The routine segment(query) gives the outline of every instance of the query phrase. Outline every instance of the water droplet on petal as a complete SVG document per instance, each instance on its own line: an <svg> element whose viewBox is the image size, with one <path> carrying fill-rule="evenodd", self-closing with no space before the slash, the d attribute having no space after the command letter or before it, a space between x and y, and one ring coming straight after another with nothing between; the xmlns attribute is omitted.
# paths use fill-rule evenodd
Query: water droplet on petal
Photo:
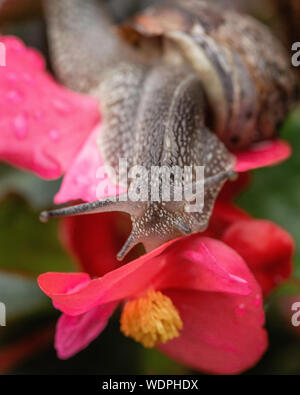
<svg viewBox="0 0 300 395"><path fill-rule="evenodd" d="M261 305L262 299L261 295L256 295L253 301L254 306L258 307L259 306Z"/></svg>
<svg viewBox="0 0 300 395"><path fill-rule="evenodd" d="M19 91L15 90L12 90L7 93L7 99L11 102L15 104L19 104L23 102L24 101L24 97Z"/></svg>
<svg viewBox="0 0 300 395"><path fill-rule="evenodd" d="M60 164L53 156L52 154L47 152L48 145L47 147L42 147L34 152L33 159L34 164L35 162L35 167L41 171L42 170L43 177L50 178L56 178L60 176L62 171Z"/></svg>
<svg viewBox="0 0 300 395"><path fill-rule="evenodd" d="M32 117L35 119L33 120L40 121L42 119L43 115L41 111L37 109L33 109L35 110L32 110Z"/></svg>
<svg viewBox="0 0 300 395"><path fill-rule="evenodd" d="M61 136L61 134L58 130L54 129L53 129L49 131L49 136L51 140L56 141L60 140Z"/></svg>
<svg viewBox="0 0 300 395"><path fill-rule="evenodd" d="M34 82L34 78L31 74L24 72L23 75L24 80L28 83L32 84Z"/></svg>
<svg viewBox="0 0 300 395"><path fill-rule="evenodd" d="M6 77L8 81L15 82L18 80L18 76L17 73L13 72L7 72Z"/></svg>
<svg viewBox="0 0 300 395"><path fill-rule="evenodd" d="M241 305L240 303L236 309L237 314L242 315L244 315L246 311L245 306L245 304L241 303Z"/></svg>
<svg viewBox="0 0 300 395"><path fill-rule="evenodd" d="M69 105L65 102L59 99L54 99L52 103L54 108L55 108L59 113L64 114L70 113L71 109Z"/></svg>
<svg viewBox="0 0 300 395"><path fill-rule="evenodd" d="M15 117L12 122L13 126L13 129L16 137L21 140L25 138L27 136L28 130L28 121L27 117L23 114L20 114Z"/></svg>
<svg viewBox="0 0 300 395"><path fill-rule="evenodd" d="M78 185L86 185L84 184L88 185L88 180L86 176L84 175L79 174L76 178L75 180Z"/></svg>

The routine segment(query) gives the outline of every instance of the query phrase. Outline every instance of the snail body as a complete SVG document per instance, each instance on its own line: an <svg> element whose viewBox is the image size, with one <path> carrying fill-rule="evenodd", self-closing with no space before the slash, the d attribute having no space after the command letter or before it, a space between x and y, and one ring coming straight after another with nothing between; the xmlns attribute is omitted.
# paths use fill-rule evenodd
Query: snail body
<svg viewBox="0 0 300 395"><path fill-rule="evenodd" d="M235 164L235 158L230 151L246 147L255 142L274 138L281 122L292 104L295 90L293 77L284 51L276 40L264 26L247 16L243 16L232 11L225 11L205 1L185 0L166 1L145 11L118 29L118 34L112 34L97 0L48 0L46 6L50 42L57 74L66 85L78 91L87 93L99 99L103 118L103 125L98 141L99 150L106 164L115 169L120 185L124 175L118 173L119 158L126 159L129 167L142 166L147 170L157 167L191 167L204 166L205 185L204 194L204 204L200 213L187 210L191 202L183 198L181 202L149 201L142 202L105 200L42 213L42 218L108 211L125 211L131 215L133 226L132 232L118 256L120 260L135 244L142 242L149 251L165 242L181 235L206 230L215 200L224 183L232 174ZM187 182L191 187L196 183L194 173Z"/></svg>

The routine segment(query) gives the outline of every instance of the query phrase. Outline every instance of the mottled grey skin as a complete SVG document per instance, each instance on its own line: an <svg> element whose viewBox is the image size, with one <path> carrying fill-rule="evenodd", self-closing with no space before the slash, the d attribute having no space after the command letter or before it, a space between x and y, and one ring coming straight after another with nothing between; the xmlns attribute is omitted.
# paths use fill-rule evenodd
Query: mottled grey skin
<svg viewBox="0 0 300 395"><path fill-rule="evenodd" d="M97 87L103 76L103 74L114 62L118 62L123 54L124 48L113 34L110 34L111 27L108 22L103 9L99 6L100 2L95 0L44 0L44 6L48 32L50 50L52 57L52 63L58 78L68 87L79 92L89 93L93 88Z"/></svg>
<svg viewBox="0 0 300 395"><path fill-rule="evenodd" d="M104 117L104 127L99 137L99 148L106 162L117 169L119 157L126 158L129 166L142 165L150 170L152 166L166 166L170 168L174 166L205 166L205 177L210 177L234 168L234 159L218 139L204 124L205 112L207 106L201 83L195 74L184 64L175 66L167 63L161 63L153 67L121 66L117 73L108 78L102 83L99 96L105 99L102 106ZM181 232L173 226L175 222L186 225L193 232L202 231L206 229L215 199L225 180L223 180L213 186L205 188L205 204L202 213L185 213L185 203L174 212L169 203L150 204L142 216L132 216L135 241L143 237L143 242L148 249L172 238L180 236Z"/></svg>
<svg viewBox="0 0 300 395"><path fill-rule="evenodd" d="M82 205L77 208L57 210L42 215L43 220L53 216L72 215L108 211L124 211L130 213L133 225L132 233L119 255L120 260L136 243L143 242L148 252L165 242L181 235L206 230L216 197L228 177L227 173L234 168L234 158L221 140L239 145L241 138L235 142L230 135L243 127L244 143L258 140L260 136L250 137L261 111L257 106L257 99L260 93L251 74L240 52L222 45L210 37L221 31L225 38L229 33L232 14L227 15L204 3L191 0L176 1L161 11L152 11L144 13L151 22L144 27L144 19L136 21L132 30L138 32L140 39L138 45L126 45L120 37L112 32L99 1L95 0L47 0L45 6L53 64L59 78L67 86L77 91L92 95L100 100L103 119L103 127L98 140L99 149L106 163L114 167L117 173L119 158L127 159L128 166L141 165L150 170L152 166L205 166L205 178L220 177L205 188L203 212L191 213L186 211L189 202L183 201L178 203L158 201L154 203L112 202L108 200L90 205ZM243 32L247 30L241 22L235 21ZM213 114L214 122L208 121L208 114ZM197 5L195 15L190 10L193 5ZM190 184L196 180L193 174ZM174 23L179 25L174 31ZM125 36L129 33L125 27Z"/></svg>

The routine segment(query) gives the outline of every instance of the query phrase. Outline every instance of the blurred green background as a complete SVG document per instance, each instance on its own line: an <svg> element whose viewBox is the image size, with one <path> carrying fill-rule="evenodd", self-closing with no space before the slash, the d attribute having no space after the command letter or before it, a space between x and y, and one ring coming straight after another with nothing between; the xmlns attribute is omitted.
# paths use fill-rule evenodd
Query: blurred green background
<svg viewBox="0 0 300 395"><path fill-rule="evenodd" d="M58 222L54 221L45 226L38 221L39 210L52 206L53 197L60 185L60 181L46 182L32 175L12 168L4 164L0 164L0 301L7 305L7 327L0 327L0 374L177 374L192 373L186 368L172 361L155 350L147 350L120 334L117 314L112 319L102 335L87 349L68 361L57 360L53 346L54 325L58 315L48 298L37 288L36 275L48 271L75 271L75 264L62 248L58 239ZM251 186L238 198L239 205L256 217L269 219L279 224L289 231L295 239L296 245L300 247L300 141L299 137L300 125L300 111L296 110L282 127L282 136L291 143L294 151L291 159L277 167L261 169L254 172ZM270 340L269 350L259 364L245 374L300 374L300 330L292 330L289 320L289 311L282 311L282 301L289 295L300 295L300 248L296 249L294 278L271 295L266 302L267 324ZM27 44L39 48L47 58L47 47L44 23L39 11L35 6L39 1L25 1L24 11L11 0L10 23L2 14L2 32L20 36ZM132 12L142 5L137 1L128 2L126 7L114 1L112 6L118 19L122 19L124 14ZM270 14L269 8L258 2L251 2L251 10L264 19L279 20L278 14ZM28 8L29 3L35 7Z"/></svg>

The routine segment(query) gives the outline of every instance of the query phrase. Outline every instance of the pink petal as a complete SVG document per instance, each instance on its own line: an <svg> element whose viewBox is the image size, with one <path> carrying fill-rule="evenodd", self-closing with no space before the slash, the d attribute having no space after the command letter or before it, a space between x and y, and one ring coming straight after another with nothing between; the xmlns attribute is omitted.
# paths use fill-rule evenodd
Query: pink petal
<svg viewBox="0 0 300 395"><path fill-rule="evenodd" d="M149 289L180 288L224 292L242 294L249 294L248 282L243 278L244 272L239 268L245 265L242 259L230 248L217 241L194 236L172 241L153 251L99 278L87 282L85 276L75 289L68 288L68 281L74 282L74 274L47 273L40 276L38 280L41 290L50 297L59 310L69 315L79 315L98 305L130 298L135 298L144 293Z"/></svg>
<svg viewBox="0 0 300 395"><path fill-rule="evenodd" d="M99 173L98 172L104 165L103 159L101 158L99 149L97 143L98 136L101 131L101 125L98 125L94 130L71 165L66 174L59 192L58 193L55 198L55 203L60 204L72 200L81 199L88 202L111 196L115 196L124 191L115 186L108 178L107 173L103 178L98 178ZM101 194L97 193L97 189L101 182L107 183L107 189Z"/></svg>
<svg viewBox="0 0 300 395"><path fill-rule="evenodd" d="M117 306L117 303L111 303L95 308L84 314L74 317L63 314L58 321L56 329L55 342L55 346L59 359L68 359L87 347L92 341L96 339L106 326L108 320Z"/></svg>
<svg viewBox="0 0 300 395"><path fill-rule="evenodd" d="M0 128L1 132L0 147L0 158L12 164L34 172L42 177L50 179L60 177L67 169L95 125L99 122L100 116L98 102L92 98L74 93L58 85L46 71L44 61L37 51L26 48L19 39L12 37L1 37L0 42L6 45L6 67L0 67Z"/></svg>
<svg viewBox="0 0 300 395"><path fill-rule="evenodd" d="M264 322L264 315L260 290L249 272L247 277L252 293L248 296L244 296L209 292L182 291L172 290L163 292L170 297L177 308L183 321L183 329L179 337L160 346L159 349L172 358L194 369L211 373L226 374L239 373L253 366L261 357L267 346L267 337L266 332L263 328Z"/></svg>
<svg viewBox="0 0 300 395"><path fill-rule="evenodd" d="M154 283L155 289L168 289L172 288L181 289L191 289L205 291L224 292L240 294L247 294L250 292L245 277L245 272L239 268L246 266L241 257L233 250L220 241L204 237L201 237L197 234L180 239L176 243L172 243L164 254L164 259L167 264L164 269L163 275L159 276Z"/></svg>
<svg viewBox="0 0 300 395"><path fill-rule="evenodd" d="M239 172L243 172L261 167L274 165L279 163L287 159L291 156L291 149L290 145L286 142L278 139L256 144L249 148L248 150L235 153L237 160L235 171Z"/></svg>
<svg viewBox="0 0 300 395"><path fill-rule="evenodd" d="M71 291L82 287L87 284L90 280L90 276L85 273L68 273L64 275L55 276L54 273L49 273L49 277L46 273L39 277L39 284L41 288L44 287L44 276L48 277L47 278L47 286L51 291L52 293L57 294L67 294Z"/></svg>
<svg viewBox="0 0 300 395"><path fill-rule="evenodd" d="M84 280L76 289L69 291L68 282L73 279L69 273L46 273L38 277L39 285L43 292L50 297L57 308L68 315L80 315L99 305L121 300L135 296L142 293L150 287L153 278L158 275L163 265L163 262L159 265L144 264L144 260L136 260L113 271L100 278L91 280L87 284Z"/></svg>

